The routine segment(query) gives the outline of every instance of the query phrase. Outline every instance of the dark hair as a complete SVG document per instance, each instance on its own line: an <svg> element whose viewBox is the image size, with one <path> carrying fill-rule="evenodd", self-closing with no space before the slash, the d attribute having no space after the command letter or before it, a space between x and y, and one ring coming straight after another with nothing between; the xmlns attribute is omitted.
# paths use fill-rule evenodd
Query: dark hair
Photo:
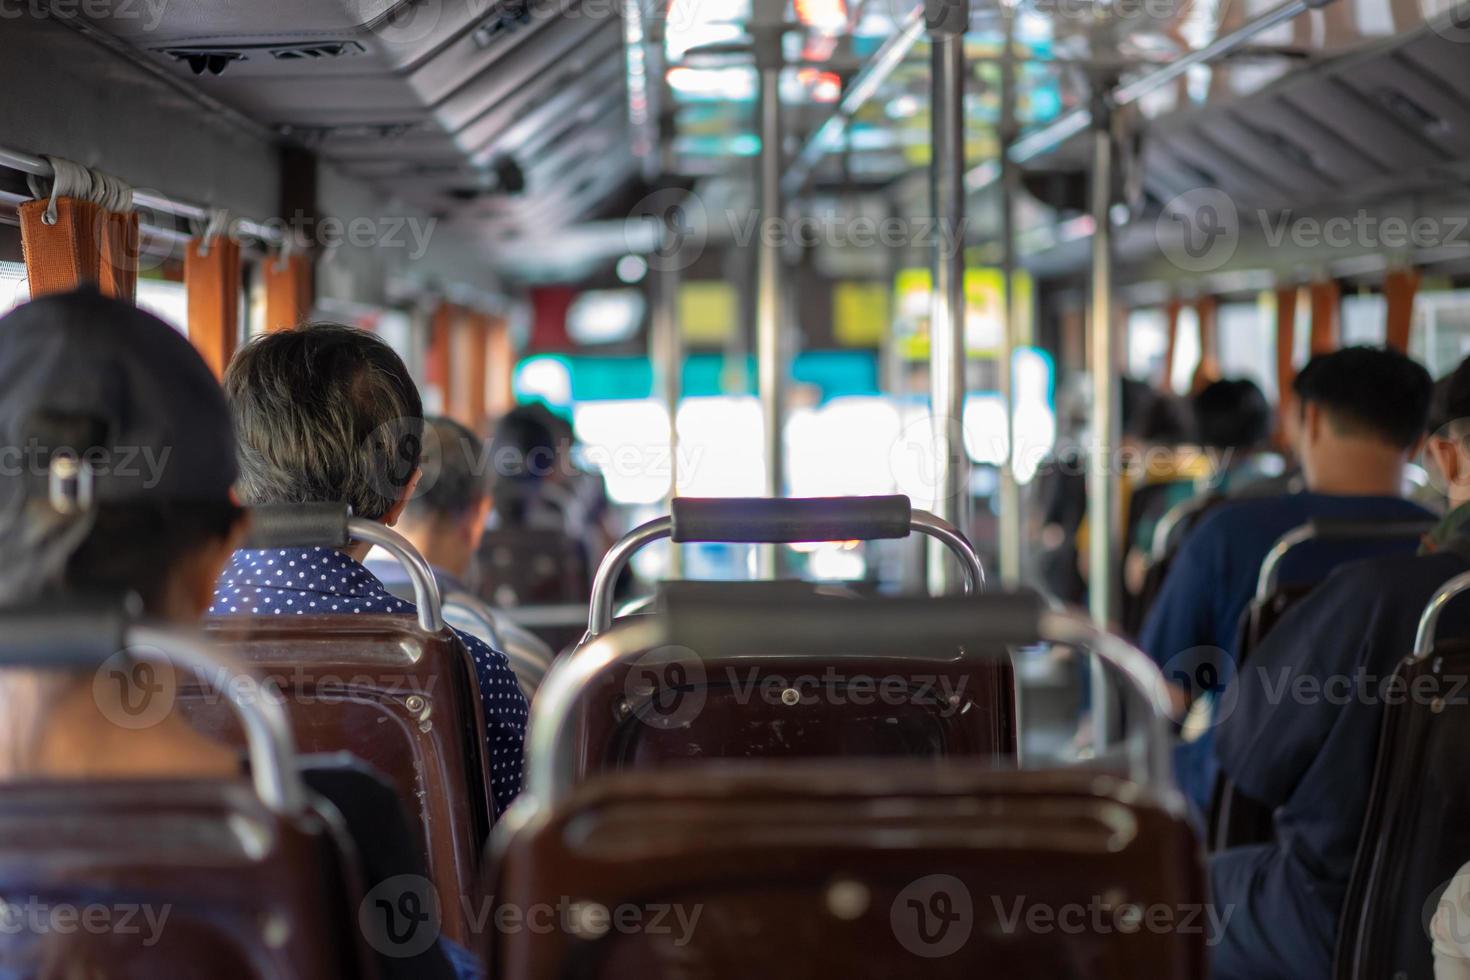
<svg viewBox="0 0 1470 980"><path fill-rule="evenodd" d="M406 516L420 520L462 517L488 495L489 487L485 466L484 442L467 427L445 417L425 418L422 463L424 475L420 490L415 493L406 510Z"/></svg>
<svg viewBox="0 0 1470 980"><path fill-rule="evenodd" d="M527 480L536 482L550 475L559 457L559 434L551 413L540 404L519 406L502 416L496 427L492 443L491 458L497 482L504 480Z"/></svg>
<svg viewBox="0 0 1470 980"><path fill-rule="evenodd" d="M1122 388L1122 429L1123 433L1146 443L1158 445L1177 445L1191 441L1195 434L1194 421L1188 403L1171 393L1157 392L1144 383L1124 377Z"/></svg>
<svg viewBox="0 0 1470 980"><path fill-rule="evenodd" d="M1425 368L1402 353L1383 347L1356 346L1313 357L1292 383L1303 410L1308 402L1320 406L1342 434L1368 433L1399 448L1410 448L1425 432L1433 384Z"/></svg>
<svg viewBox="0 0 1470 980"><path fill-rule="evenodd" d="M1247 379L1223 379L1212 382L1193 397L1193 409L1200 442L1206 447L1226 449L1250 449L1264 444L1270 438L1272 419L1271 408L1264 394L1256 384Z"/></svg>
<svg viewBox="0 0 1470 980"><path fill-rule="evenodd" d="M337 324L314 324L262 336L238 351L223 379L240 448L239 496L246 504L347 502L358 516L378 521L394 506L420 463L423 417L421 397L403 361L386 343L366 332Z"/></svg>
<svg viewBox="0 0 1470 980"><path fill-rule="evenodd" d="M27 503L3 522L5 529L0 536L0 558L6 566L0 574L0 602L9 604L66 595L110 599L136 592L149 613L160 614L169 580L179 562L200 548L225 539L244 512L231 502L149 500L123 503L105 502L81 516L62 516L42 502Z"/></svg>

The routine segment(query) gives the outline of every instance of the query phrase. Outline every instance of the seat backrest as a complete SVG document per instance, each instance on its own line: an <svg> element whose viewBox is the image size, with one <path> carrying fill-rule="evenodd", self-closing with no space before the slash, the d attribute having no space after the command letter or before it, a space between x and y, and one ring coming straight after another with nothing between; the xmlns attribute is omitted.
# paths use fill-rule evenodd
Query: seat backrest
<svg viewBox="0 0 1470 980"><path fill-rule="evenodd" d="M1446 889L1470 858L1470 769L1465 766L1465 747L1470 744L1470 706L1466 694L1470 670L1470 640L1440 641L1429 654L1401 664L1385 694L1378 754L1359 848L1341 918L1335 975L1340 980L1374 980L1385 977L1433 977L1430 924L1442 907L1447 931L1463 945L1470 944L1470 915Z"/></svg>
<svg viewBox="0 0 1470 980"><path fill-rule="evenodd" d="M281 690L299 750L304 753L352 753L383 775L398 793L414 821L440 901L445 936L465 942L478 881L479 859L494 813L484 747L485 719L472 664L461 642L452 633L426 634L411 617L369 614L348 616L226 617L211 621L206 632L229 655ZM242 745L243 736L228 706L203 686L184 684L179 691L179 707L198 729L215 738Z"/></svg>
<svg viewBox="0 0 1470 980"><path fill-rule="evenodd" d="M701 764L713 759L882 758L936 759L951 756L988 759L1011 758L1016 754L1017 728L1013 670L1005 658L995 659L955 648L939 649L921 638L884 656L845 657L804 652L797 643L785 649L740 644L737 637L729 637L718 651L659 645L602 673L579 702L579 779L606 772ZM821 598L803 583L770 583L732 588L722 583L728 603L769 603L773 589L822 601L840 613L845 604L865 601L832 596ZM703 595L713 591L708 583L697 583L680 594Z"/></svg>
<svg viewBox="0 0 1470 980"><path fill-rule="evenodd" d="M853 976L1140 978L1171 980L1204 976L1207 932L1202 868L1185 821L1150 801L1138 785L1090 772L982 772L979 768L786 764L762 769L710 767L694 773L645 773L586 783L546 818L503 828L489 889L500 909L527 910L527 925L541 909L551 927L495 930L489 948L490 975L523 978L697 975L706 978ZM1162 926L1144 918L1158 908L1173 918Z"/></svg>
<svg viewBox="0 0 1470 980"><path fill-rule="evenodd" d="M379 975L356 924L363 891L334 828L313 810L289 819L271 811L243 783L153 781L37 782L6 785L0 796L0 905L22 925L0 934L0 972L7 976L86 977L90 980L282 980L308 980Z"/></svg>
<svg viewBox="0 0 1470 980"><path fill-rule="evenodd" d="M591 588L591 575L588 556L582 543L560 531L522 528L507 528L488 531L484 536L476 558L479 597L493 607L506 609L526 605L554 605L567 602L585 602Z"/></svg>

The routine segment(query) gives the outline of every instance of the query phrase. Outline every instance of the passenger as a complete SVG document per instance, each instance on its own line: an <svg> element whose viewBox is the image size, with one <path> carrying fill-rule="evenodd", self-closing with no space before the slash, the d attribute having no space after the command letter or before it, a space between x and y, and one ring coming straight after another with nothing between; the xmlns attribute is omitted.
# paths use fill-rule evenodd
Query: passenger
<svg viewBox="0 0 1470 980"><path fill-rule="evenodd" d="M394 526L418 484L423 416L420 395L398 354L371 334L344 326L321 324L265 335L242 348L231 362L224 383L240 446L239 496L248 505L325 502L348 502L356 516ZM237 552L218 585L212 614L413 613L413 605L392 595L361 563L370 547L356 544L340 551L326 548ZM472 657L484 705L488 760L496 812L503 812L520 790L527 704L505 656L476 638L460 634Z"/></svg>
<svg viewBox="0 0 1470 980"><path fill-rule="evenodd" d="M1423 436L1432 383L1425 369L1405 356L1387 349L1355 347L1316 357L1303 368L1294 384L1300 425L1299 448L1307 492L1233 502L1210 512L1185 541L1141 630L1141 646L1175 679L1228 677L1236 654L1238 623L1254 592L1259 568L1274 542L1287 531L1315 519L1374 522L1428 520L1429 512L1401 497L1405 468ZM1208 806L1216 771L1210 748L1212 737L1207 724L1199 740L1179 746L1179 778L1188 798L1203 812ZM1307 582L1320 580L1331 567L1316 553L1294 569L1294 574ZM1360 556L1384 552L1380 546Z"/></svg>
<svg viewBox="0 0 1470 980"><path fill-rule="evenodd" d="M18 605L69 597L122 602L133 594L150 621L187 625L198 621L209 606L217 578L246 531L246 513L232 500L238 465L230 416L217 381L191 345L176 330L149 314L89 290L37 299L0 319L0 444L33 454L0 476L0 605ZM175 711L149 727L119 726L107 702L96 697L92 675L69 677L11 670L0 672L0 719L5 735L0 758L0 779L236 779L243 770L238 752L198 733ZM336 759L301 758L305 784L341 814L359 847L365 886L426 873L401 805L377 775L364 767L348 772ZM378 969L388 979L469 977L480 974L472 954L446 942L412 957L382 957ZM0 948L0 977L50 976L42 965L51 951L44 933L8 931ZM47 476L61 451L93 463L90 497L80 491L57 498ZM66 966L109 973L109 948L84 948L67 941ZM175 677L168 664L154 664L154 689L173 690Z"/></svg>
<svg viewBox="0 0 1470 980"><path fill-rule="evenodd" d="M1439 585L1470 567L1470 363L1468 359L1452 374L1449 404L1461 420L1430 437L1427 448L1444 477L1451 512L1426 538L1420 557L1389 557L1356 562L1334 572L1272 630L1225 696L1235 708L1219 725L1216 749L1219 765L1242 792L1275 810L1276 844L1227 850L1211 858L1212 902L1235 910L1214 957L1217 980L1306 980L1330 977L1338 924L1363 825L1381 727L1383 699L1378 687L1412 649L1420 614ZM1454 930L1450 921L1439 921L1435 939L1442 958L1466 954L1463 912ZM1451 633L1467 625L1464 606L1450 605L1441 630ZM1281 697L1279 692L1298 690L1332 691L1341 688L1351 696ZM1417 917L1421 903L1405 913Z"/></svg>
<svg viewBox="0 0 1470 980"><path fill-rule="evenodd" d="M1260 388L1247 378L1215 380L1194 396L1192 401L1201 447L1229 454L1212 476L1209 489L1215 493L1234 494L1249 490L1250 484L1281 475L1284 469L1284 460L1271 450L1272 415L1269 403Z"/></svg>
<svg viewBox="0 0 1470 980"><path fill-rule="evenodd" d="M397 528L432 565L442 595L445 620L452 626L505 653L528 700L539 685L550 664L550 652L543 643L518 628L504 613L492 611L465 584L483 537L492 505L484 443L471 430L452 420L440 417L426 419L422 469L427 475L402 514ZM412 586L401 563L391 558L368 561L368 568L397 596L411 595Z"/></svg>

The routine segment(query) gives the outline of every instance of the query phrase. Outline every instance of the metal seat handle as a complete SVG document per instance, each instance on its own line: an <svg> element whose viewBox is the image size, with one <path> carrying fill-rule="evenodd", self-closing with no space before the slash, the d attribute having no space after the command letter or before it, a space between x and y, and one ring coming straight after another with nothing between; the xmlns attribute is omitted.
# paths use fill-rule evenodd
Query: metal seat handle
<svg viewBox="0 0 1470 980"><path fill-rule="evenodd" d="M441 594L431 566L410 542L394 530L378 522L352 516L351 508L347 503L268 505L251 508L251 526L243 547L251 549L277 549L318 547L340 549L355 541L375 545L389 552L405 569L413 588L419 625L427 632L438 633L444 629Z"/></svg>
<svg viewBox="0 0 1470 980"><path fill-rule="evenodd" d="M657 540L670 539L682 542L712 541L742 543L766 543L893 539L916 532L940 540L957 558L966 571L965 595L981 593L985 584L984 566L971 544L957 528L927 511L911 509L907 497L878 498L823 498L789 499L741 498L714 502L676 499L674 515L657 518L632 530L615 544L603 559L593 580L586 642L608 631L614 620L614 588L621 573L636 552ZM902 534L898 533L897 501L902 501L903 519ZM833 509L843 512L836 515L816 516ZM815 523L803 526L802 518L811 518ZM691 524L688 514L697 518Z"/></svg>

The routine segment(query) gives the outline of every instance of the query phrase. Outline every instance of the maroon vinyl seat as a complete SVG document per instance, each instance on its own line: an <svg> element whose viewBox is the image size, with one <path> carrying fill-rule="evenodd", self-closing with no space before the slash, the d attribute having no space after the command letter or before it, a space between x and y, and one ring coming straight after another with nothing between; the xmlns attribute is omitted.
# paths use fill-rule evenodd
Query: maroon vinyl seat
<svg viewBox="0 0 1470 980"><path fill-rule="evenodd" d="M708 979L763 977L1017 977L1194 980L1205 975L1206 924L1202 867L1192 834L1180 816L1155 804L1133 783L1085 772L992 772L849 764L703 768L696 774L640 773L584 783L564 804L503 834L489 889L502 909L549 910L548 928L495 931L488 950L491 975L536 980L560 977L695 976ZM1168 909L1176 929L1145 926L1156 909Z"/></svg>
<svg viewBox="0 0 1470 980"><path fill-rule="evenodd" d="M44 782L7 785L0 797L0 903L25 926L0 932L0 973L6 976L75 977L93 980L321 980L378 975L356 923L363 888L343 829L315 810L288 817L267 808L243 782L114 781L103 783Z"/></svg>
<svg viewBox="0 0 1470 980"><path fill-rule="evenodd" d="M591 585L589 562L583 543L559 531L521 528L503 528L486 532L476 557L478 592L483 601L500 608L511 608L521 605L546 605L585 600Z"/></svg>
<svg viewBox="0 0 1470 980"><path fill-rule="evenodd" d="M494 813L483 743L485 724L473 667L462 644L451 633L427 634L409 617L389 615L230 617L213 620L206 632L219 648L289 695L282 702L301 753L349 752L379 771L397 791L421 835L420 841L440 900L446 937L467 943L479 880L479 861ZM230 707L198 684L181 685L178 706L202 733L240 745L244 737Z"/></svg>
<svg viewBox="0 0 1470 980"><path fill-rule="evenodd" d="M951 756L997 758L1014 756L1017 743L1012 667L952 652L945 657L925 657L897 652L889 656L848 659L774 650L724 651L715 656L655 647L644 657L604 673L580 704L581 773L584 777L616 770L676 767L715 759L885 757L936 759Z"/></svg>

